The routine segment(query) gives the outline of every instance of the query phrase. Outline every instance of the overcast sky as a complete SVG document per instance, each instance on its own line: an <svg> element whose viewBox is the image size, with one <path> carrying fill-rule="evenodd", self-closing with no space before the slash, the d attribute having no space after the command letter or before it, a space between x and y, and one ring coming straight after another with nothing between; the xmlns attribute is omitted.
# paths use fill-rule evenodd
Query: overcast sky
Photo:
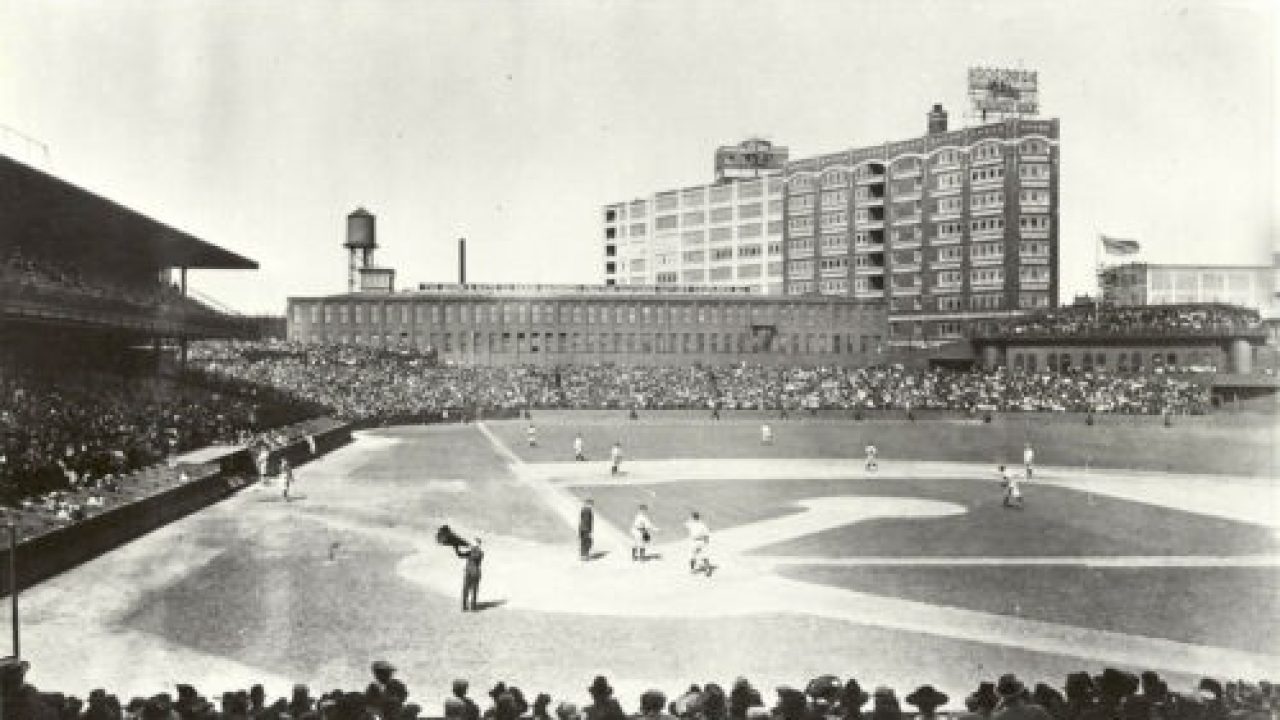
<svg viewBox="0 0 1280 720"><path fill-rule="evenodd" d="M344 215L359 205L379 215L380 262L398 268L398 285L455 279L455 238L469 237L469 279L476 282L601 282L600 205L711 179L714 147L757 134L790 147L795 158L921 135L930 104L944 102L955 126L964 120L966 67L996 65L1039 70L1043 115L1061 118L1061 215L1064 300L1090 287L1097 232L1139 238L1151 262L1266 263L1277 240L1277 10L1269 0L1226 2L755 2L748 0L652 2L161 2L10 0L0 4L0 123L46 143L54 173L261 263L260 272L200 272L195 286L243 312L281 312L287 295L326 294L345 290Z"/></svg>

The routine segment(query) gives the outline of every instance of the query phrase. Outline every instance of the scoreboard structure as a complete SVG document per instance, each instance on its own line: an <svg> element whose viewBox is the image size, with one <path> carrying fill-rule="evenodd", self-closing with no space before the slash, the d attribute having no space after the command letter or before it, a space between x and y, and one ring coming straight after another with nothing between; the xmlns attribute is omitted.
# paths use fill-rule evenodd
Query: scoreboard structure
<svg viewBox="0 0 1280 720"><path fill-rule="evenodd" d="M968 91L971 111L976 119L983 123L999 121L1006 119L1037 116L1039 112L1038 85L1038 71L1019 69L975 67L968 70Z"/></svg>

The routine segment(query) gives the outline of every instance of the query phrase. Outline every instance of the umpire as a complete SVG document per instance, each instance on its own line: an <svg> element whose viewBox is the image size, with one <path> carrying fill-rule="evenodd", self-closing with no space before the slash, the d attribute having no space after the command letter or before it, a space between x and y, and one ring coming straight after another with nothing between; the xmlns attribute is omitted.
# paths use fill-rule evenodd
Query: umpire
<svg viewBox="0 0 1280 720"><path fill-rule="evenodd" d="M590 554L593 543L593 530L594 522L593 501L589 498L584 501L580 514L579 534L580 544L580 560L585 561L590 560Z"/></svg>
<svg viewBox="0 0 1280 720"><path fill-rule="evenodd" d="M481 548L481 539L477 537L465 551L459 546L454 546L455 554L466 561L464 571L462 594L462 612L477 611L477 597L482 574L481 570L484 554Z"/></svg>

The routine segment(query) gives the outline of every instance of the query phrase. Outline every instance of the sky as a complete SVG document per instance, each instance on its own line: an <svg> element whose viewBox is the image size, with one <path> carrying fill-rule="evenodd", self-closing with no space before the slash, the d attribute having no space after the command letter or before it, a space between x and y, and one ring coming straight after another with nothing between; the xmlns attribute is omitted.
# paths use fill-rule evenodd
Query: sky
<svg viewBox="0 0 1280 720"><path fill-rule="evenodd" d="M601 205L712 179L714 148L756 135L790 147L793 159L922 135L930 105L944 103L954 128L965 120L967 67L978 65L1038 70L1042 116L1061 118L1061 299L1092 290L1096 238L1099 232L1139 239L1148 262L1269 263L1280 242L1276 184L1280 6L1268 0L872 2L729 0L545 2L276 1L5 0L0 12L0 152L37 163L61 177L258 262L261 270L193 272L192 287L244 313L283 313L286 296L340 293L346 288L345 215L360 205L378 215L379 263L397 268L398 287L456 279L456 238L468 237L468 279L473 282L602 282Z"/></svg>

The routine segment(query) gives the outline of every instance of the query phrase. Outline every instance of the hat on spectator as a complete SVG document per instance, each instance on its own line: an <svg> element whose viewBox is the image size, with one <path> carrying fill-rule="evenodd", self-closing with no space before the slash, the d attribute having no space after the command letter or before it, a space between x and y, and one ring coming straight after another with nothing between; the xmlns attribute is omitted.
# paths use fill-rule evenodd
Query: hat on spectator
<svg viewBox="0 0 1280 720"><path fill-rule="evenodd" d="M910 694L906 696L905 701L909 704L915 706L923 711L928 712L947 704L949 697L945 694L938 691L931 685L923 685Z"/></svg>
<svg viewBox="0 0 1280 720"><path fill-rule="evenodd" d="M979 686L975 691L967 697L965 702L967 709L971 712L978 712L981 710L990 710L995 708L999 700L994 683L988 682L981 682Z"/></svg>
<svg viewBox="0 0 1280 720"><path fill-rule="evenodd" d="M455 695L461 696L465 695L469 688L469 682L465 679L455 679L452 683L452 690Z"/></svg>
<svg viewBox="0 0 1280 720"><path fill-rule="evenodd" d="M641 713L661 712L666 702L666 695L657 689L650 689L641 694L640 701L640 709Z"/></svg>
<svg viewBox="0 0 1280 720"><path fill-rule="evenodd" d="M778 715L785 720L789 720L802 717L805 713L808 705L806 697L802 692L789 686L781 686L776 689L779 700L776 710Z"/></svg>
<svg viewBox="0 0 1280 720"><path fill-rule="evenodd" d="M702 716L709 718L723 718L727 712L726 696L724 690L717 683L708 683L704 688L697 706Z"/></svg>
<svg viewBox="0 0 1280 720"><path fill-rule="evenodd" d="M1106 697L1119 698L1131 694L1137 690L1139 685L1138 679L1135 675L1112 668L1105 668L1097 683L1100 694Z"/></svg>
<svg viewBox="0 0 1280 720"><path fill-rule="evenodd" d="M1025 691L1025 685L1013 674L1004 674L997 680L996 689L998 695L1005 698L1018 695Z"/></svg>
<svg viewBox="0 0 1280 720"><path fill-rule="evenodd" d="M841 691L840 681L835 675L826 674L811 679L807 685L805 690L805 694L812 698L825 700L833 703Z"/></svg>
<svg viewBox="0 0 1280 720"><path fill-rule="evenodd" d="M488 694L496 703L498 697L507 692L507 685L502 681L498 681L491 689Z"/></svg>
<svg viewBox="0 0 1280 720"><path fill-rule="evenodd" d="M372 663L371 668L372 672L376 675L384 673L392 673L396 672L396 668L392 664L385 660L377 660Z"/></svg>
<svg viewBox="0 0 1280 720"><path fill-rule="evenodd" d="M1046 709L1050 714L1056 716L1053 709L1062 708L1065 704L1065 699L1060 691L1042 682L1036 684L1032 692L1032 699L1034 703Z"/></svg>
<svg viewBox="0 0 1280 720"><path fill-rule="evenodd" d="M1072 673L1067 676L1065 686L1066 695L1068 699L1081 701L1090 699L1096 694L1096 687L1092 677L1086 672L1081 671Z"/></svg>
<svg viewBox="0 0 1280 720"><path fill-rule="evenodd" d="M609 697L613 695L614 690L609 684L606 678L602 675L597 675L588 689L589 694L595 697Z"/></svg>
<svg viewBox="0 0 1280 720"><path fill-rule="evenodd" d="M1224 693L1223 685L1216 679L1206 677L1200 680L1196 689L1212 696L1212 699L1221 699Z"/></svg>
<svg viewBox="0 0 1280 720"><path fill-rule="evenodd" d="M702 693L701 689L695 685L675 700L672 705L672 714L679 716L686 716L699 712L701 707Z"/></svg>

